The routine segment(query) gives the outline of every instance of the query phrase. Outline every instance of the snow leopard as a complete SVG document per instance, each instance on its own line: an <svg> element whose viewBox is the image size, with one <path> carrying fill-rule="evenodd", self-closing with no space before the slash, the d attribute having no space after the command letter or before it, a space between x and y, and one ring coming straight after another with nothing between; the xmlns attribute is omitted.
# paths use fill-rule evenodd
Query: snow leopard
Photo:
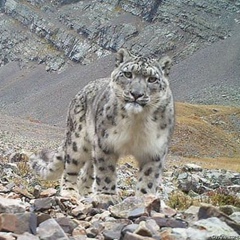
<svg viewBox="0 0 240 240"><path fill-rule="evenodd" d="M122 48L116 53L115 66L109 78L98 79L87 84L75 97L69 105L65 138L59 148L55 151L46 150L33 154L31 158L31 166L40 177L47 180L61 179L61 196L85 196L91 193L115 195L117 188L117 163L120 157L130 155L135 158L139 168L138 178L135 191L135 195L150 194L156 194L161 179L162 171L173 131L175 118L173 97L169 82L169 74L173 60L166 56L159 59L134 54Z"/></svg>

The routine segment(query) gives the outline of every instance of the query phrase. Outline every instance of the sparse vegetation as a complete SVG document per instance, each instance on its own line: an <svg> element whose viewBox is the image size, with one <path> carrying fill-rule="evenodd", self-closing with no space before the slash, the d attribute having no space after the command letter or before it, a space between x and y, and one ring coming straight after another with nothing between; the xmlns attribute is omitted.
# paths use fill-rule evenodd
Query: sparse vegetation
<svg viewBox="0 0 240 240"><path fill-rule="evenodd" d="M209 204L210 203L216 206L228 205L232 205L236 207L240 208L240 198L239 198L235 195L231 193L231 191L225 188L218 188L217 190L209 192L207 194L209 200Z"/></svg>
<svg viewBox="0 0 240 240"><path fill-rule="evenodd" d="M176 120L176 126L171 149L171 153L174 155L199 158L215 158L219 157L236 158L240 159L240 135L238 130L240 125L240 123L233 120L233 117L240 119L240 109L232 107L214 106L194 105L183 103L176 103L176 110L177 115Z"/></svg>
<svg viewBox="0 0 240 240"><path fill-rule="evenodd" d="M122 7L119 5L117 5L114 10L117 12L119 12L123 11Z"/></svg>
<svg viewBox="0 0 240 240"><path fill-rule="evenodd" d="M170 195L168 200L167 205L177 210L183 210L188 208L192 205L194 204L194 200L189 196L181 191L173 191Z"/></svg>
<svg viewBox="0 0 240 240"><path fill-rule="evenodd" d="M190 196L186 194L181 191L174 191L169 195L169 199L167 203L169 206L175 209L180 210L185 210L191 206L193 205L197 206L201 203L209 203L215 206L232 205L239 208L240 206L240 198L239 198L234 194L225 188L219 188L216 190L207 192L205 195L199 198L190 197Z"/></svg>

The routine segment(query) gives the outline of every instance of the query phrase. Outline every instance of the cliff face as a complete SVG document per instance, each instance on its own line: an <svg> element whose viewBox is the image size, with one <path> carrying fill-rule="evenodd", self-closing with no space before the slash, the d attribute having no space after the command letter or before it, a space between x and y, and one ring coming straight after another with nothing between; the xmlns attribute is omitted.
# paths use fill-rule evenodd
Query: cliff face
<svg viewBox="0 0 240 240"><path fill-rule="evenodd" d="M145 54L153 54L157 56L167 53L177 62L202 47L229 36L233 24L237 19L237 14L240 10L240 1L214 0L210 1L206 0L182 1L170 0L166 1L156 0L107 0L103 1L95 0L63 0L59 1L35 0L5 0L0 3L1 12L0 17L0 66L4 65L9 62L18 60L23 64L28 61L33 61L46 64L46 70L57 70L65 66L68 60L87 64L124 46L134 52Z"/></svg>

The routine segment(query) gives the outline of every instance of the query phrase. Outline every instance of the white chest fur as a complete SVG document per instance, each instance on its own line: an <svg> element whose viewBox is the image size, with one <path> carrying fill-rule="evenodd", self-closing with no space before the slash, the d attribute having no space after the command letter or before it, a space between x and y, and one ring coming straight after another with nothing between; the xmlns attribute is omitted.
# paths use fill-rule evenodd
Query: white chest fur
<svg viewBox="0 0 240 240"><path fill-rule="evenodd" d="M168 138L168 129L160 130L159 127L159 123L152 121L150 116L146 116L141 114L135 114L126 118L125 118L118 121L117 126L112 127L108 130L109 136L107 141L114 149L119 155L131 155L142 158L142 157L147 156L151 153L151 155L157 155L158 153L167 142Z"/></svg>

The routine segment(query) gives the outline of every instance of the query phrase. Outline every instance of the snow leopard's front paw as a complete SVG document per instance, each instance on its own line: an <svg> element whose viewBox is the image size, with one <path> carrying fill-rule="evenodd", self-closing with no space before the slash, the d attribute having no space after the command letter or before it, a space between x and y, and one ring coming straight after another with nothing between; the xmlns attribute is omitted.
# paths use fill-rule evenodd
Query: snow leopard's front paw
<svg viewBox="0 0 240 240"><path fill-rule="evenodd" d="M95 205L97 207L107 209L109 206L114 205L118 203L122 200L120 196L116 194L112 195L110 194L94 193L90 195L91 200L94 206Z"/></svg>
<svg viewBox="0 0 240 240"><path fill-rule="evenodd" d="M72 199L79 200L81 197L79 193L76 189L62 189L60 192L60 194L62 197Z"/></svg>

